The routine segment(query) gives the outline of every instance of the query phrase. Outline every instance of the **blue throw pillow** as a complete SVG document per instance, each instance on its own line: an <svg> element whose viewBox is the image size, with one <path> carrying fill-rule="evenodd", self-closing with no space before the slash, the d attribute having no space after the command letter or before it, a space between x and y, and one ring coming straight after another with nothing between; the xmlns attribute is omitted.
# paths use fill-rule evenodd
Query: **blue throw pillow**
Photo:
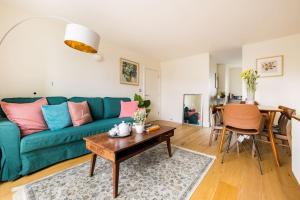
<svg viewBox="0 0 300 200"><path fill-rule="evenodd" d="M69 126L72 125L71 118L69 113L67 101L63 103L58 105L43 105L42 108L43 115L46 122L48 126L51 131L58 130Z"/></svg>

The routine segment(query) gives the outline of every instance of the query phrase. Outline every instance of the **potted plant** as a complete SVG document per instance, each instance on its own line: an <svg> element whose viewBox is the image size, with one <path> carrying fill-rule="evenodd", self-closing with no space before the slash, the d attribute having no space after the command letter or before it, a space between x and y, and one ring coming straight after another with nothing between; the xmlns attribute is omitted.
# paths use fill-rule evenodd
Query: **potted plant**
<svg viewBox="0 0 300 200"><path fill-rule="evenodd" d="M146 110L144 108L138 109L134 114L133 118L135 122L134 128L135 127L137 133L143 133L144 129L145 122L147 114L146 115Z"/></svg>
<svg viewBox="0 0 300 200"><path fill-rule="evenodd" d="M217 98L219 99L223 98L221 99L225 98L225 92L219 91L217 94Z"/></svg>
<svg viewBox="0 0 300 200"><path fill-rule="evenodd" d="M147 116L148 116L151 110L149 107L150 107L151 103L151 101L149 100L144 100L141 95L135 94L134 97L134 101L138 101L139 102L138 105L139 108L144 108L146 112Z"/></svg>
<svg viewBox="0 0 300 200"><path fill-rule="evenodd" d="M258 80L259 76L256 70L252 69L250 69L243 71L241 74L241 78L245 81L247 88L247 97L246 102L249 104L254 104L255 102L255 95L257 83L257 78Z"/></svg>

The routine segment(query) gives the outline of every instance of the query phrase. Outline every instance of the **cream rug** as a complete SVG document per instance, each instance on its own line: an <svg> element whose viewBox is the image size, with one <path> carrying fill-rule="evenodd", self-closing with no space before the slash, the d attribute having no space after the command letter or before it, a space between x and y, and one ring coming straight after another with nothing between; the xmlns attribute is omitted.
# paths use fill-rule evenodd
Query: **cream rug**
<svg viewBox="0 0 300 200"><path fill-rule="evenodd" d="M137 200L141 199L154 200L182 200L189 199L191 195L203 178L214 161L215 157L172 146L173 157L169 158L167 151L166 145L161 144L120 164L119 189L119 194L116 200ZM93 178L88 176L90 165L90 161L34 182L13 189L14 195L14 200L107 200L112 199L112 174L111 163L101 158L98 157Z"/></svg>

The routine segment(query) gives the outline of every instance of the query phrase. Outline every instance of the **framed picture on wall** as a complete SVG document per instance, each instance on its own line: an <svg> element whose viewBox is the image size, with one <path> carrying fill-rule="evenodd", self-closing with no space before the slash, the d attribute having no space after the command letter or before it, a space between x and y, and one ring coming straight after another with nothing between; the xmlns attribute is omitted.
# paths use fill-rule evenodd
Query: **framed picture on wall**
<svg viewBox="0 0 300 200"><path fill-rule="evenodd" d="M257 71L261 78L262 77L267 77L278 76L282 76L283 74L283 56L281 55L279 56L268 57L264 58L260 58L256 60L256 65Z"/></svg>
<svg viewBox="0 0 300 200"><path fill-rule="evenodd" d="M131 61L123 58L120 58L120 83L123 84L135 85L139 85L139 64L136 62Z"/></svg>

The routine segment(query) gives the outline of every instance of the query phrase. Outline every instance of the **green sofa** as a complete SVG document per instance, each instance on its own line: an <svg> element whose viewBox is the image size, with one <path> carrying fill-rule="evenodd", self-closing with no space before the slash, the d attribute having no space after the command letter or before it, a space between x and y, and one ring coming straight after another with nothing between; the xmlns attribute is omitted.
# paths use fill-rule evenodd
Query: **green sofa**
<svg viewBox="0 0 300 200"><path fill-rule="evenodd" d="M53 105L59 104L68 101L79 102L84 101L88 102L93 119L93 122L88 124L77 127L68 127L60 130L52 131L48 130L21 137L19 127L7 119L1 108L0 109L0 181L5 181L14 180L21 176L27 175L31 173L51 165L55 163L80 156L90 152L86 150L83 138L89 136L99 133L105 132L112 128L115 124L119 124L123 121L132 122L132 118L118 118L120 111L120 101L130 101L130 98L115 98L107 97L103 98L97 97L73 97L69 99L65 97L47 97L48 104ZM1 101L16 103L27 103L35 101L40 98L6 98Z"/></svg>

